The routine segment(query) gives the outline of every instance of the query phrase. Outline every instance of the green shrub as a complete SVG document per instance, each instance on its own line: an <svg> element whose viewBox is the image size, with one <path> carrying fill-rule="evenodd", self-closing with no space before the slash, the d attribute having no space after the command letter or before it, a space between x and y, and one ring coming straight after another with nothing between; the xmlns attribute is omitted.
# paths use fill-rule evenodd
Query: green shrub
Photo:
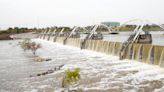
<svg viewBox="0 0 164 92"><path fill-rule="evenodd" d="M80 76L79 71L80 73L80 68L76 68L72 70L69 70L69 69L65 71L65 73L64 77L62 81L62 87L64 88L68 88L69 91L69 86L77 83L77 81L81 80L80 79Z"/></svg>

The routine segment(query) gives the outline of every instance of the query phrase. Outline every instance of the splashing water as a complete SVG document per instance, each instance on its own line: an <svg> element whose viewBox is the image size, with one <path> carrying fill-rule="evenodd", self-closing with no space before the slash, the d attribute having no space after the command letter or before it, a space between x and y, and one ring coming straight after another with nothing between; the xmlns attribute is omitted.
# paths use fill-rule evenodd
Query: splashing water
<svg viewBox="0 0 164 92"><path fill-rule="evenodd" d="M71 87L71 89L77 89L77 88L81 89L85 92L164 92L164 69L157 66L152 65L148 65L144 63L134 61L126 60L121 61L116 57L90 51L85 50L81 50L75 47L63 46L63 45L50 42L37 39L33 40L42 44L42 48L37 51L37 55L44 57L52 58L52 61L46 62L34 62L31 52L24 52L20 47L15 45L19 42L17 41L1 41L0 56L0 92L60 92L61 88L61 82L64 70L76 68L80 68L81 79L76 87ZM48 75L35 77L29 77L30 75L34 75L38 73L44 72L49 69L53 69L56 66L60 65L64 63L64 67L60 70Z"/></svg>

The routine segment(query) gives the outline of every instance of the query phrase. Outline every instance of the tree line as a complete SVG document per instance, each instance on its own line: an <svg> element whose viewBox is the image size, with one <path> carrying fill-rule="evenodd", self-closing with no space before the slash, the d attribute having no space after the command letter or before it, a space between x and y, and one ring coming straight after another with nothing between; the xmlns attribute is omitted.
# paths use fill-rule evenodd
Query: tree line
<svg viewBox="0 0 164 92"><path fill-rule="evenodd" d="M51 30L52 32L56 29L58 30L55 32L60 32L63 28L65 29L64 32L69 32L73 29L69 27L58 27L54 26L54 27L39 28L34 28L20 27L10 27L6 30L2 31L0 31L0 33L18 33L33 32L40 32L44 30L48 30L47 31ZM126 31L133 31L136 27L136 25L126 25L124 26L119 26L121 27L117 26L113 26L112 28L113 30ZM164 30L161 28L157 25L148 25L148 24L144 26L143 29L144 30L151 31L155 31ZM99 27L97 31L102 31L100 32L108 31L107 29L103 27ZM85 28L89 30L92 30L93 27L91 26L86 26Z"/></svg>
<svg viewBox="0 0 164 92"><path fill-rule="evenodd" d="M143 29L143 30L148 31L159 31L164 30L164 29L163 29L157 25L148 25L148 24L144 26ZM119 28L115 27L115 29L118 29L120 31L132 31L138 26L136 25L124 25L126 26L118 27Z"/></svg>

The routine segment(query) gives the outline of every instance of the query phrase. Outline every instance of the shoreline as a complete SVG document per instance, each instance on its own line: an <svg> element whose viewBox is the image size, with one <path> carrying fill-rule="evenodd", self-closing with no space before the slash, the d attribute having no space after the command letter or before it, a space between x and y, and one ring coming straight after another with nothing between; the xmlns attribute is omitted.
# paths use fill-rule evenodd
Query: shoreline
<svg viewBox="0 0 164 92"><path fill-rule="evenodd" d="M11 40L13 39L9 36L12 34L8 33L0 33L0 40Z"/></svg>
<svg viewBox="0 0 164 92"><path fill-rule="evenodd" d="M35 38L39 35L37 33L33 32L17 33L11 33L5 32L1 32L0 35L0 40L9 40L16 39L29 38ZM14 37L13 39L11 36L12 34Z"/></svg>

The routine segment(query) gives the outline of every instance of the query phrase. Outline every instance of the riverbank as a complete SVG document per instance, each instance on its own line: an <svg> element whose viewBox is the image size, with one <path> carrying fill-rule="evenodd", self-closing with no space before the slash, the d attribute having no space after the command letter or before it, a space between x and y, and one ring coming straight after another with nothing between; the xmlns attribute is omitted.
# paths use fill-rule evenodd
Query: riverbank
<svg viewBox="0 0 164 92"><path fill-rule="evenodd" d="M10 33L6 31L0 31L0 40L11 40L13 38L10 38L11 33Z"/></svg>
<svg viewBox="0 0 164 92"><path fill-rule="evenodd" d="M29 39L36 38L38 35L38 33L33 32L19 33L12 33L5 31L0 31L0 40L10 40L14 38L12 38L11 37L12 34L15 39L31 38Z"/></svg>

